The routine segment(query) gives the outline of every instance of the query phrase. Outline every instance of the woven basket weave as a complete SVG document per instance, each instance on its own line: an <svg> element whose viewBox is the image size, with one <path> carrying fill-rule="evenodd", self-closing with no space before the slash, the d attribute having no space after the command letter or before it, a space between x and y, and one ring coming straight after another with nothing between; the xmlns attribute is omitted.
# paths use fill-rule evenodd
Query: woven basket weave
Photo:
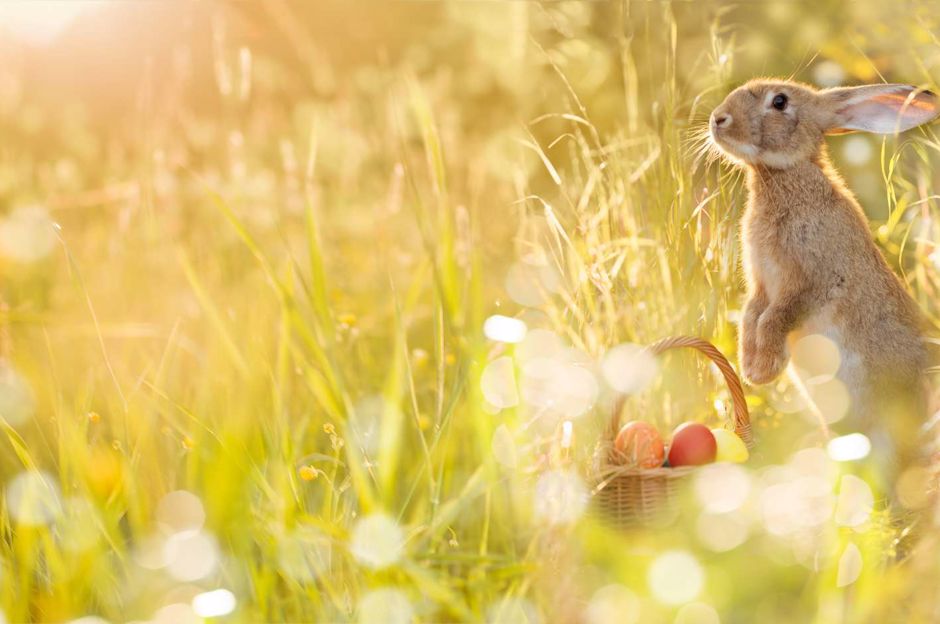
<svg viewBox="0 0 940 624"><path fill-rule="evenodd" d="M609 424L595 450L594 462L595 486L592 492L594 503L603 515L617 527L627 527L646 523L667 521L677 513L680 488L683 483L698 467L691 466L644 469L625 466L616 462L614 443L620 424L621 401L614 410ZM728 361L717 348L707 341L697 337L679 336L664 339L647 348L650 353L657 356L670 349L691 348L708 357L718 368L722 374L732 397L734 430L749 449L753 444L750 419L740 379Z"/></svg>

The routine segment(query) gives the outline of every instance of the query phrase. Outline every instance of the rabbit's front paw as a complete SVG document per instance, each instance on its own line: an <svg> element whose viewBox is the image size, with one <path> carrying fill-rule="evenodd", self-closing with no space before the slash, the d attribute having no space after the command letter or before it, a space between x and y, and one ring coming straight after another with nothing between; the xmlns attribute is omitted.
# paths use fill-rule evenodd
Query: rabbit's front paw
<svg viewBox="0 0 940 624"><path fill-rule="evenodd" d="M780 375L786 365L788 357L785 350L775 351L755 349L749 353L745 352L743 360L743 373L747 381L753 384L766 384Z"/></svg>

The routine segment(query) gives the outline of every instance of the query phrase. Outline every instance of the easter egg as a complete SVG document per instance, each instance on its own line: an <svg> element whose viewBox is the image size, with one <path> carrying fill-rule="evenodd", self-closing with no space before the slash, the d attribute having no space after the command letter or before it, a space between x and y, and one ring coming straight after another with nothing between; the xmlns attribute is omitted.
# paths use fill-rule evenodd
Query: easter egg
<svg viewBox="0 0 940 624"><path fill-rule="evenodd" d="M706 464L715 461L717 446L715 437L707 427L699 423L685 423L674 430L668 456L669 464L674 467Z"/></svg>
<svg viewBox="0 0 940 624"><path fill-rule="evenodd" d="M744 442L735 432L723 428L711 429L711 432L715 438L717 447L716 456L716 461L725 462L741 463L747 461L749 454L748 450Z"/></svg>
<svg viewBox="0 0 940 624"><path fill-rule="evenodd" d="M656 428L648 423L636 421L632 421L625 424L617 434L614 445L619 454L618 458L627 465L643 468L654 468L662 465L664 457L664 446L660 435Z"/></svg>

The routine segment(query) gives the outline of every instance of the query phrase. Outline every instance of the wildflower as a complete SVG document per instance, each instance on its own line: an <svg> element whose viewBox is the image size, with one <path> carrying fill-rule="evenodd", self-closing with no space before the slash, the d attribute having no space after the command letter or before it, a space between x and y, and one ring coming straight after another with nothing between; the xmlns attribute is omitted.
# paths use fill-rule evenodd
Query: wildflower
<svg viewBox="0 0 940 624"><path fill-rule="evenodd" d="M318 478L319 472L316 468L310 465L304 465L299 468L298 472L302 480L307 481L312 481Z"/></svg>
<svg viewBox="0 0 940 624"><path fill-rule="evenodd" d="M354 314L350 313L347 313L339 315L338 319L341 324L345 327L349 328L353 327L357 325L357 318Z"/></svg>
<svg viewBox="0 0 940 624"><path fill-rule="evenodd" d="M331 423L324 423L323 428L324 432L332 436L336 433L334 425Z"/></svg>
<svg viewBox="0 0 940 624"><path fill-rule="evenodd" d="M195 441L189 436L187 435L182 438L181 444L184 449L189 450L195 446Z"/></svg>
<svg viewBox="0 0 940 624"><path fill-rule="evenodd" d="M110 450L105 446L95 446L90 449L87 463L84 467L85 475L90 491L101 499L107 499L119 488L123 477L123 469L120 454L120 443L111 445L114 450Z"/></svg>
<svg viewBox="0 0 940 624"><path fill-rule="evenodd" d="M98 413L94 411L90 411L87 415L87 419L91 424L95 424L100 423L101 417Z"/></svg>

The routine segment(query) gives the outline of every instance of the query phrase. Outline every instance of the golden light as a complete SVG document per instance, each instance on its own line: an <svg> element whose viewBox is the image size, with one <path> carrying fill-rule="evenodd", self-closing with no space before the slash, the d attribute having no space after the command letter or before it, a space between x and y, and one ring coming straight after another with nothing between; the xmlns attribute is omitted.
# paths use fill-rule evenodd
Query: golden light
<svg viewBox="0 0 940 624"><path fill-rule="evenodd" d="M105 0L15 0L8 2L0 2L0 30L33 44L46 44L51 42L61 33L80 15L108 4Z"/></svg>

